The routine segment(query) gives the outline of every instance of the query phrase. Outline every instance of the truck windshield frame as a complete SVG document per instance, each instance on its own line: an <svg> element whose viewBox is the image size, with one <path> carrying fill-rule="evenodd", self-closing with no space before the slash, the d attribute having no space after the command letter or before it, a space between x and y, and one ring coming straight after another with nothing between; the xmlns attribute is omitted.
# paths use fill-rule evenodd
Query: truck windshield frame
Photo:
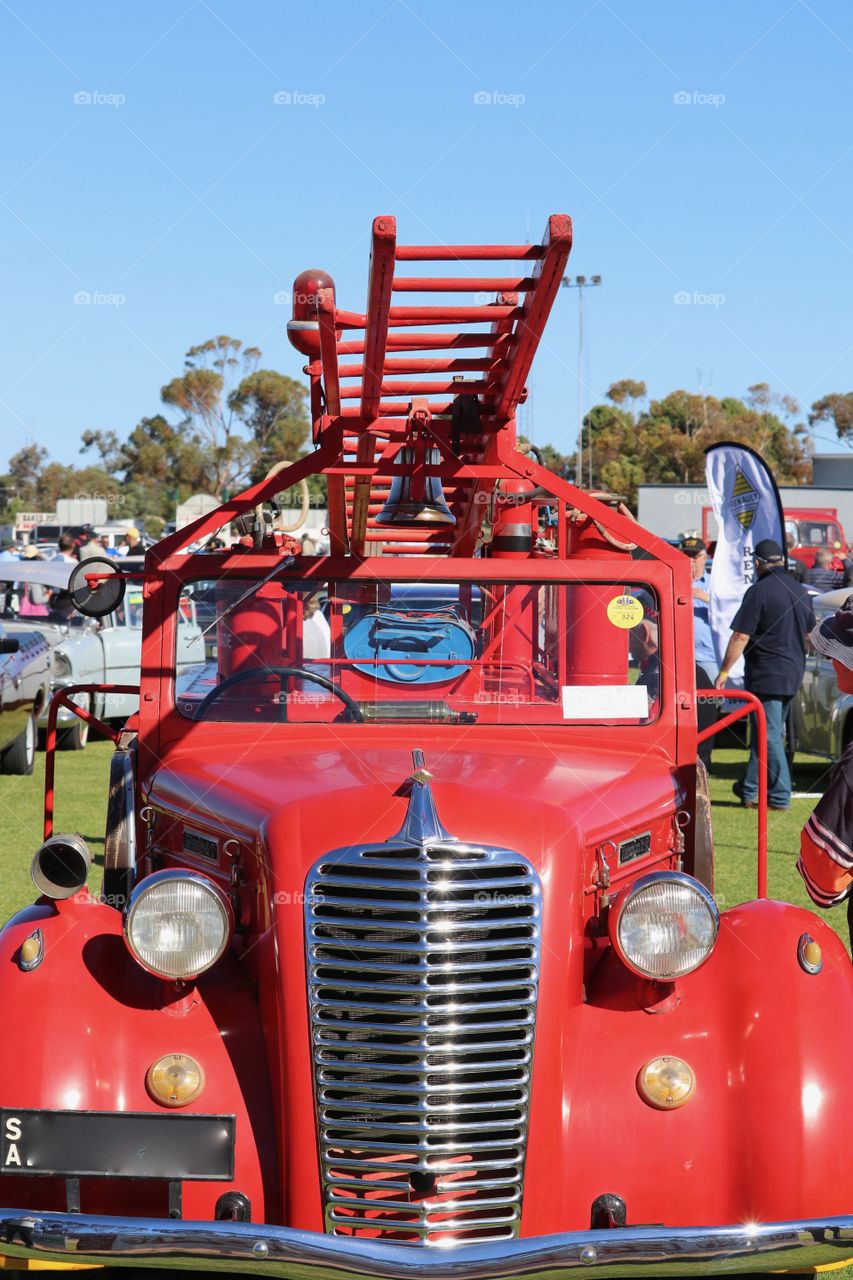
<svg viewBox="0 0 853 1280"><path fill-rule="evenodd" d="M165 691L182 722L286 723L291 732L301 724L394 723L424 724L646 727L661 719L671 694L665 652L672 632L664 617L670 570L659 562L618 559L574 563L545 558L520 561L478 559L424 563L400 558L354 562L322 557L296 557L290 564L270 556L211 554L177 558L164 624L176 616L180 588L190 590L203 632L198 664L174 670L177 627L173 626ZM280 646L281 608L289 603L291 628L301 633L306 607L313 615L311 652L303 653L300 633L284 652ZM231 682L220 696L215 690L227 677ZM526 614L526 632L520 637L519 618ZM277 627L276 638L257 634Z"/></svg>

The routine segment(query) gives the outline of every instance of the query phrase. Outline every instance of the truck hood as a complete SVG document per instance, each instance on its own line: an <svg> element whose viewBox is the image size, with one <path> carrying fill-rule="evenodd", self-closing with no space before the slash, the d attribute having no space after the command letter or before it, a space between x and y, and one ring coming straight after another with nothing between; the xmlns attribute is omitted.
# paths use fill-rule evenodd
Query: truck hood
<svg viewBox="0 0 853 1280"><path fill-rule="evenodd" d="M445 828L460 840L512 848L540 862L543 850L585 845L648 826L650 821L673 811L678 791L671 760L660 751L620 753L612 741L574 751L532 733L476 746L470 739L449 747L410 730L362 748L328 740L306 742L298 753L281 753L277 745L263 752L256 741L223 754L219 744L211 751L174 750L152 779L147 799L157 807L189 814L200 827L213 827L243 841L300 850L300 867L333 848L388 839L399 831L405 819L413 748L423 745L438 812Z"/></svg>

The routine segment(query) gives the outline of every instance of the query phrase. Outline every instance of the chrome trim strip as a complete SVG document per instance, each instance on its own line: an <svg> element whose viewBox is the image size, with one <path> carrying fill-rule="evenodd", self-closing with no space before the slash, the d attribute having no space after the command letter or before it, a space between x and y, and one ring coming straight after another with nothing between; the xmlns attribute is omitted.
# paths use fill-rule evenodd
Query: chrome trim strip
<svg viewBox="0 0 853 1280"><path fill-rule="evenodd" d="M608 1231L577 1232L436 1250L364 1239L355 1240L264 1224L224 1222L176 1221L28 1211L18 1208L0 1208L0 1256L31 1261L98 1265L121 1259L138 1267L202 1272L255 1270L285 1280L416 1280L426 1274L432 1280L541 1280L546 1272L550 1280L578 1272L612 1274L617 1266L638 1277L706 1275L717 1267L729 1274L840 1263L853 1255L853 1216L772 1223L693 1228L630 1227Z"/></svg>

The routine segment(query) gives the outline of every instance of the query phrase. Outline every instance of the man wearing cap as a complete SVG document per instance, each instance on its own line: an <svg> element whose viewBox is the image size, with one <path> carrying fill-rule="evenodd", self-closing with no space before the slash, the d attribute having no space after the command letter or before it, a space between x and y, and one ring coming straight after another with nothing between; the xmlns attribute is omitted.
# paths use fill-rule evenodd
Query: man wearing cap
<svg viewBox="0 0 853 1280"><path fill-rule="evenodd" d="M126 556L128 555L133 556L144 554L144 549L141 545L140 540L140 532L135 526L130 526L125 529L124 535L121 540L120 554Z"/></svg>
<svg viewBox="0 0 853 1280"><path fill-rule="evenodd" d="M682 537L680 545L682 552L690 558L693 596L694 630L694 645L695 661L706 673L712 682L716 679L719 669L710 622L709 602L710 598L710 580L707 570L707 549L704 540L698 536L691 535Z"/></svg>
<svg viewBox="0 0 853 1280"><path fill-rule="evenodd" d="M846 749L834 768L829 785L801 832L801 850L797 866L812 900L821 907L829 907L848 899L848 925L853 939L853 802L853 743ZM811 642L818 653L832 660L841 693L853 693L853 597L850 597L835 615L827 618L811 632Z"/></svg>
<svg viewBox="0 0 853 1280"><path fill-rule="evenodd" d="M764 704L767 726L768 776L768 802L772 810L786 810L790 807L791 777L785 752L784 731L788 706L801 684L805 667L805 639L816 623L808 592L786 572L784 552L774 539L763 539L754 548L756 579L746 592L731 625L732 633L715 685L724 689L731 668L743 654L745 658L745 688ZM757 807L758 791L757 735L753 735L750 757L744 777L732 786L745 808Z"/></svg>

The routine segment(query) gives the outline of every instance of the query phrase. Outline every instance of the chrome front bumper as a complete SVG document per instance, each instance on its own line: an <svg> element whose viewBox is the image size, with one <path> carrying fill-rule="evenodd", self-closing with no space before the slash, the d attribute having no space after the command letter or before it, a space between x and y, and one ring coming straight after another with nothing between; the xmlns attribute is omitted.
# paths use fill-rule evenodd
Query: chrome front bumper
<svg viewBox="0 0 853 1280"><path fill-rule="evenodd" d="M434 1280L522 1280L584 1271L604 1277L708 1274L718 1268L725 1274L810 1267L840 1262L853 1255L853 1216L785 1223L698 1228L639 1227L571 1233L453 1249L418 1248L337 1237L260 1224L180 1221L28 1212L20 1209L0 1209L0 1256L39 1264L43 1268L59 1263L253 1273L296 1280L404 1280L427 1276Z"/></svg>

